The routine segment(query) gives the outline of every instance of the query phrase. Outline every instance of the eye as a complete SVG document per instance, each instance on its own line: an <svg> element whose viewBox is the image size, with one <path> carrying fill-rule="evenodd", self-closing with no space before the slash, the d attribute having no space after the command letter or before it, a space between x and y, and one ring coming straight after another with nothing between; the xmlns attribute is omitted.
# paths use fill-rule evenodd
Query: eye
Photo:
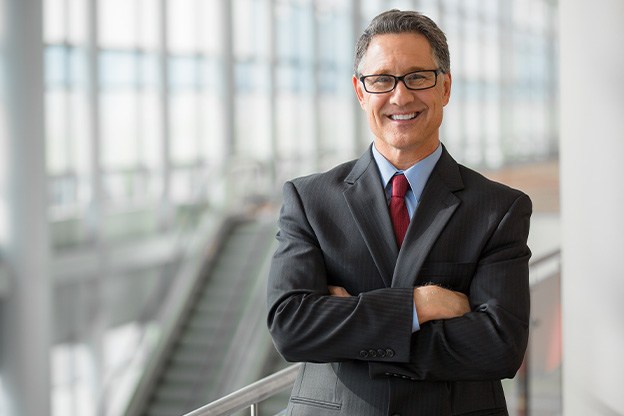
<svg viewBox="0 0 624 416"><path fill-rule="evenodd" d="M414 90L425 89L430 88L434 86L436 82L436 71L417 71L404 76L404 80L407 87Z"/></svg>
<svg viewBox="0 0 624 416"><path fill-rule="evenodd" d="M377 75L371 75L364 77L364 81L365 87L368 92L378 93L382 93L391 91L395 86L395 79L392 75L381 74Z"/></svg>
<svg viewBox="0 0 624 416"><path fill-rule="evenodd" d="M411 83L412 82L416 83L425 81L431 77L427 76L429 74L417 73L413 73L408 75L405 78L406 81Z"/></svg>
<svg viewBox="0 0 624 416"><path fill-rule="evenodd" d="M371 84L375 84L382 85L394 83L394 78L390 76L386 75L378 75L380 76L376 76L370 77Z"/></svg>

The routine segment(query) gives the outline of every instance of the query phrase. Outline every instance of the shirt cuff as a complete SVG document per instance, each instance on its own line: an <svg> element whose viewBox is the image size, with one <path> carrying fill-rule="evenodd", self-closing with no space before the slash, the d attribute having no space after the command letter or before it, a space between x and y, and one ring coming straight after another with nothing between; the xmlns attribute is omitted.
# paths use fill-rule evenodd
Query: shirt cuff
<svg viewBox="0 0 624 416"><path fill-rule="evenodd" d="M412 333L419 331L420 327L416 308L415 303L413 303L413 316L412 329Z"/></svg>

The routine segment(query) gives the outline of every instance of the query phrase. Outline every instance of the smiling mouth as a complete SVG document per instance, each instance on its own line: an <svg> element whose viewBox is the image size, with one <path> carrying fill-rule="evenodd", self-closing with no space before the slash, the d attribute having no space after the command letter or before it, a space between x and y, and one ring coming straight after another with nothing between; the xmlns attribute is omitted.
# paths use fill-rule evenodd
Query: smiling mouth
<svg viewBox="0 0 624 416"><path fill-rule="evenodd" d="M397 114L391 115L388 117L392 120L397 121L401 121L412 120L416 118L420 113L421 112L413 112L415 113L403 114Z"/></svg>

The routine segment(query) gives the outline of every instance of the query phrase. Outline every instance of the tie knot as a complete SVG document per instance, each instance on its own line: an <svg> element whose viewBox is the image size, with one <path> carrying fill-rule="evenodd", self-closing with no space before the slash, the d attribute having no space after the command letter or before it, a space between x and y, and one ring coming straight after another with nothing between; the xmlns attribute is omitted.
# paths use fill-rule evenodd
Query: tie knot
<svg viewBox="0 0 624 416"><path fill-rule="evenodd" d="M405 195L409 186L409 183L407 179L404 174L396 174L392 179L392 197L404 198Z"/></svg>

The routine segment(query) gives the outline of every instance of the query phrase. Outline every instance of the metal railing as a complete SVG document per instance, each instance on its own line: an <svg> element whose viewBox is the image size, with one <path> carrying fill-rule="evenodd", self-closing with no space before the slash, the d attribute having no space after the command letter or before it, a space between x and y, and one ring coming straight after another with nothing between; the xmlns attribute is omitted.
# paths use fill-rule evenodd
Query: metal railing
<svg viewBox="0 0 624 416"><path fill-rule="evenodd" d="M250 408L250 416L259 416L259 403L291 387L294 382L302 363L297 363L266 377L243 388L184 415L185 416L226 416L245 409ZM529 265L531 272L537 272L531 279L532 286L560 271L560 249L556 249L548 253L532 260ZM516 380L520 385L520 392L522 404L520 414L529 415L528 403L529 399L529 376L525 357L524 370L519 372ZM545 265L555 262L555 270L541 270Z"/></svg>
<svg viewBox="0 0 624 416"><path fill-rule="evenodd" d="M299 370L302 364L298 363L290 366L284 369L266 377L237 391L184 415L187 416L209 416L228 415L247 408L251 408L251 416L259 416L258 404L268 398L292 386Z"/></svg>

